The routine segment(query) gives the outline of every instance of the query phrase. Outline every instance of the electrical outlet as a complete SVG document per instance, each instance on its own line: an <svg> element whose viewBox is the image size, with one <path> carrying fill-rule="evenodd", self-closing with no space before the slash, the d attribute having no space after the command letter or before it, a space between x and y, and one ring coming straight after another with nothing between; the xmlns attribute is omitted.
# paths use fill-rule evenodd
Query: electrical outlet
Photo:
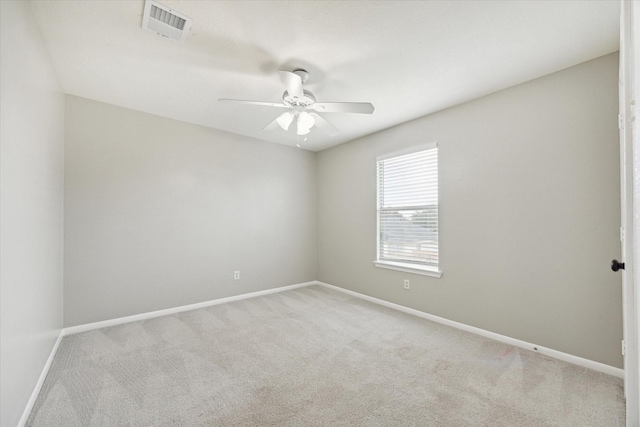
<svg viewBox="0 0 640 427"><path fill-rule="evenodd" d="M404 281L404 288L408 290L409 288L410 290L410 281L406 279Z"/></svg>
<svg viewBox="0 0 640 427"><path fill-rule="evenodd" d="M240 278L240 271L234 271L234 280L239 280Z"/></svg>

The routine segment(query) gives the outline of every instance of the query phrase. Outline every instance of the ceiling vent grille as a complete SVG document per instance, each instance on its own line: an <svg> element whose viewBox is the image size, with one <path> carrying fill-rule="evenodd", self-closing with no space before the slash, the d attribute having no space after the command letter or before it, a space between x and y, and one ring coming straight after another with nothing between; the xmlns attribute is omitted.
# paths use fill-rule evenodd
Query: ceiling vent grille
<svg viewBox="0 0 640 427"><path fill-rule="evenodd" d="M156 33L160 35L183 43L192 24L192 19L186 16L176 12L157 2L150 0L146 0L145 4L145 8L143 16L142 28Z"/></svg>

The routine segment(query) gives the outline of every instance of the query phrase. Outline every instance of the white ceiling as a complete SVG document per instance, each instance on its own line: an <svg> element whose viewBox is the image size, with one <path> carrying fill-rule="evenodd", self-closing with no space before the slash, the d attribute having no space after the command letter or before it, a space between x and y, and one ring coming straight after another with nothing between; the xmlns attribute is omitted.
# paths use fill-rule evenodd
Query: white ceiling
<svg viewBox="0 0 640 427"><path fill-rule="evenodd" d="M184 45L141 29L144 0L122 1L33 1L32 5L65 92L66 93L277 143L295 145L299 139L294 132L261 130L284 110L274 108L220 103L219 97L280 102L284 89L276 70L303 68L311 73L305 88L312 91L319 102L356 101L372 102L377 110L371 115L323 113L342 133L332 138L313 128L302 148L318 151L496 91L619 50L619 1L160 1L167 6L194 19L193 26Z"/></svg>

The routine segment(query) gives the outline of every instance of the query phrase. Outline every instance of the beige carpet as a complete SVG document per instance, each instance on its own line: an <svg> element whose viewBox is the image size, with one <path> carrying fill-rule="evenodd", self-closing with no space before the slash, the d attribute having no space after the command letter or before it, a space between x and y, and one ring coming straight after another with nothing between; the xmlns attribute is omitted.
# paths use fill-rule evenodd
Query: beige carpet
<svg viewBox="0 0 640 427"><path fill-rule="evenodd" d="M318 286L314 286L64 337L27 424L33 426L470 426L623 426L625 408L619 379L450 328Z"/></svg>

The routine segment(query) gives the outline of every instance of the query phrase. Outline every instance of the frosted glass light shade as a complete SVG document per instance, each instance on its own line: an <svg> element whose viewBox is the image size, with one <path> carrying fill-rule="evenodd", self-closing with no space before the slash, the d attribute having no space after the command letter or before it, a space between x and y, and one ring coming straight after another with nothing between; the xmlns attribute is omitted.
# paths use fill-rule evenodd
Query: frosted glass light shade
<svg viewBox="0 0 640 427"><path fill-rule="evenodd" d="M294 117L295 117L293 112L289 111L290 112L286 112L279 116L276 120L282 129L287 130L293 121Z"/></svg>
<svg viewBox="0 0 640 427"><path fill-rule="evenodd" d="M297 123L297 135L305 135L309 133L311 128L315 125L315 118L306 112L300 112Z"/></svg>

